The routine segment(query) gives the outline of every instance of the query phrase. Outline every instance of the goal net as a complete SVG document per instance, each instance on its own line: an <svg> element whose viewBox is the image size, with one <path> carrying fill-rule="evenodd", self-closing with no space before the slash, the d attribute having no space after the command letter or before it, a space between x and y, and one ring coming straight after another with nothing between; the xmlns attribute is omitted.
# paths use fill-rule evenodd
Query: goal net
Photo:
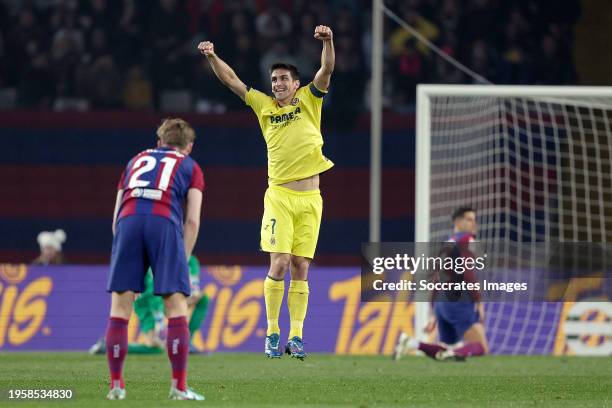
<svg viewBox="0 0 612 408"><path fill-rule="evenodd" d="M419 85L417 95L416 242L439 242L447 239L451 229L450 215L458 206L469 205L477 210L479 227L478 240L485 242L612 242L612 88L461 85L455 86ZM519 302L487 306L486 325L493 353L538 353L544 343L553 341L561 307L557 304L540 302ZM423 327L427 317L427 305L417 307L416 328Z"/></svg>

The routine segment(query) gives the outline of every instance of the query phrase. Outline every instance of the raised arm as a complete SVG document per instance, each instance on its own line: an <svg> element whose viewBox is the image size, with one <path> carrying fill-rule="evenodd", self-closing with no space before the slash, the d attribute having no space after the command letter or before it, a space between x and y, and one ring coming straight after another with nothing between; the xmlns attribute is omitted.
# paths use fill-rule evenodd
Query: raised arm
<svg viewBox="0 0 612 408"><path fill-rule="evenodd" d="M331 76L334 69L335 59L335 54L333 42L333 34L331 28L320 25L315 28L314 38L323 41L323 48L321 56L321 67L316 74L313 81L314 85L320 90L325 91L329 88Z"/></svg>
<svg viewBox="0 0 612 408"><path fill-rule="evenodd" d="M246 86L238 77L231 67L215 54L214 49L214 43L207 41L199 43L198 47L199 51L206 56L214 72L219 80L243 100L244 101L247 90Z"/></svg>

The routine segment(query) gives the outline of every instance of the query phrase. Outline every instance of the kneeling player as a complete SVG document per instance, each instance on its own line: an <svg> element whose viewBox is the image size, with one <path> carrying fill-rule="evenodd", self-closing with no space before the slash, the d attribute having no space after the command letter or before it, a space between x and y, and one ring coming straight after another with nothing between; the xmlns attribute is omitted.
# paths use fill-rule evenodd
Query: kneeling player
<svg viewBox="0 0 612 408"><path fill-rule="evenodd" d="M433 302L433 313L424 331L431 333L437 326L440 342L435 344L420 342L404 333L400 335L393 357L397 361L408 350L418 349L431 358L442 361L448 360L463 361L468 357L487 354L489 350L484 327L484 313L479 291L470 291L466 293L455 293L457 299L449 299L448 293L445 299L438 299ZM461 257L468 258L474 256L470 250L469 246L474 240L477 230L476 213L471 207L461 207L454 212L452 218L454 226L454 232L441 256L448 257ZM473 270L466 270L463 274L452 271L440 275L441 280L449 282L472 282L476 281Z"/></svg>
<svg viewBox="0 0 612 408"><path fill-rule="evenodd" d="M106 336L106 348L111 380L108 399L124 399L126 394L123 376L123 364L127 350L127 329L136 293L143 292L146 271L150 265L154 276L154 293L163 297L168 326L166 345L172 369L172 381L169 397L173 399L201 400L205 398L187 387L186 376L189 347L189 333L187 319L187 297L191 294L187 261L193 249L198 234L204 182L202 171L196 162L189 157L196 134L188 123L180 119L166 119L157 131L159 147L143 151L130 160L119 182L113 225L114 236L108 290L112 295L110 318Z"/></svg>

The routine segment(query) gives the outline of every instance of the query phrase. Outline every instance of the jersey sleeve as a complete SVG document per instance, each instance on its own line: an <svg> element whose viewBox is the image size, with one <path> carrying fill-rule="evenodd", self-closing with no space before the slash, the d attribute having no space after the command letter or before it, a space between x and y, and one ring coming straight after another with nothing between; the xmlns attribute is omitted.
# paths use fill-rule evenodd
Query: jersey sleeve
<svg viewBox="0 0 612 408"><path fill-rule="evenodd" d="M317 88L313 81L308 86L308 90L311 95L316 98L321 99L326 95L328 91L321 90Z"/></svg>
<svg viewBox="0 0 612 408"><path fill-rule="evenodd" d="M301 96L305 101L309 105L320 115L322 109L323 99L327 92L322 90L318 89L313 82L309 83L309 84L302 88Z"/></svg>
<svg viewBox="0 0 612 408"><path fill-rule="evenodd" d="M269 101L270 97L267 95L253 88L249 88L245 95L245 101L246 105L250 106L259 118L262 109L265 104Z"/></svg>
<svg viewBox="0 0 612 408"><path fill-rule="evenodd" d="M139 155L133 158L128 162L121 175L119 182L117 186L117 190L122 190L126 189L126 178L129 178L132 167L133 164L135 160L140 154Z"/></svg>
<svg viewBox="0 0 612 408"><path fill-rule="evenodd" d="M201 191L204 191L205 184L203 172L198 164L194 162L194 166L193 167L191 181L189 187L190 189L193 188L197 189Z"/></svg>

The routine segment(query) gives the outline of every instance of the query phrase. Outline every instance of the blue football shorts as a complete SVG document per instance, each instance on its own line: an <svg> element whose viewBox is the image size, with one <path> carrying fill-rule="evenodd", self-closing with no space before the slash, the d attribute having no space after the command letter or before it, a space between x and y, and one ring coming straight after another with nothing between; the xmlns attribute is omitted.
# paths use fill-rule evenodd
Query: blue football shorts
<svg viewBox="0 0 612 408"><path fill-rule="evenodd" d="M168 295L179 292L189 296L190 288L189 271L185 254L183 235L182 230L169 219L161 216L136 214L128 216L119 220L112 246L111 264L107 288L108 292L115 292L132 291L140 293L145 290L144 280L147 269L152 268L154 279L154 295Z"/></svg>

